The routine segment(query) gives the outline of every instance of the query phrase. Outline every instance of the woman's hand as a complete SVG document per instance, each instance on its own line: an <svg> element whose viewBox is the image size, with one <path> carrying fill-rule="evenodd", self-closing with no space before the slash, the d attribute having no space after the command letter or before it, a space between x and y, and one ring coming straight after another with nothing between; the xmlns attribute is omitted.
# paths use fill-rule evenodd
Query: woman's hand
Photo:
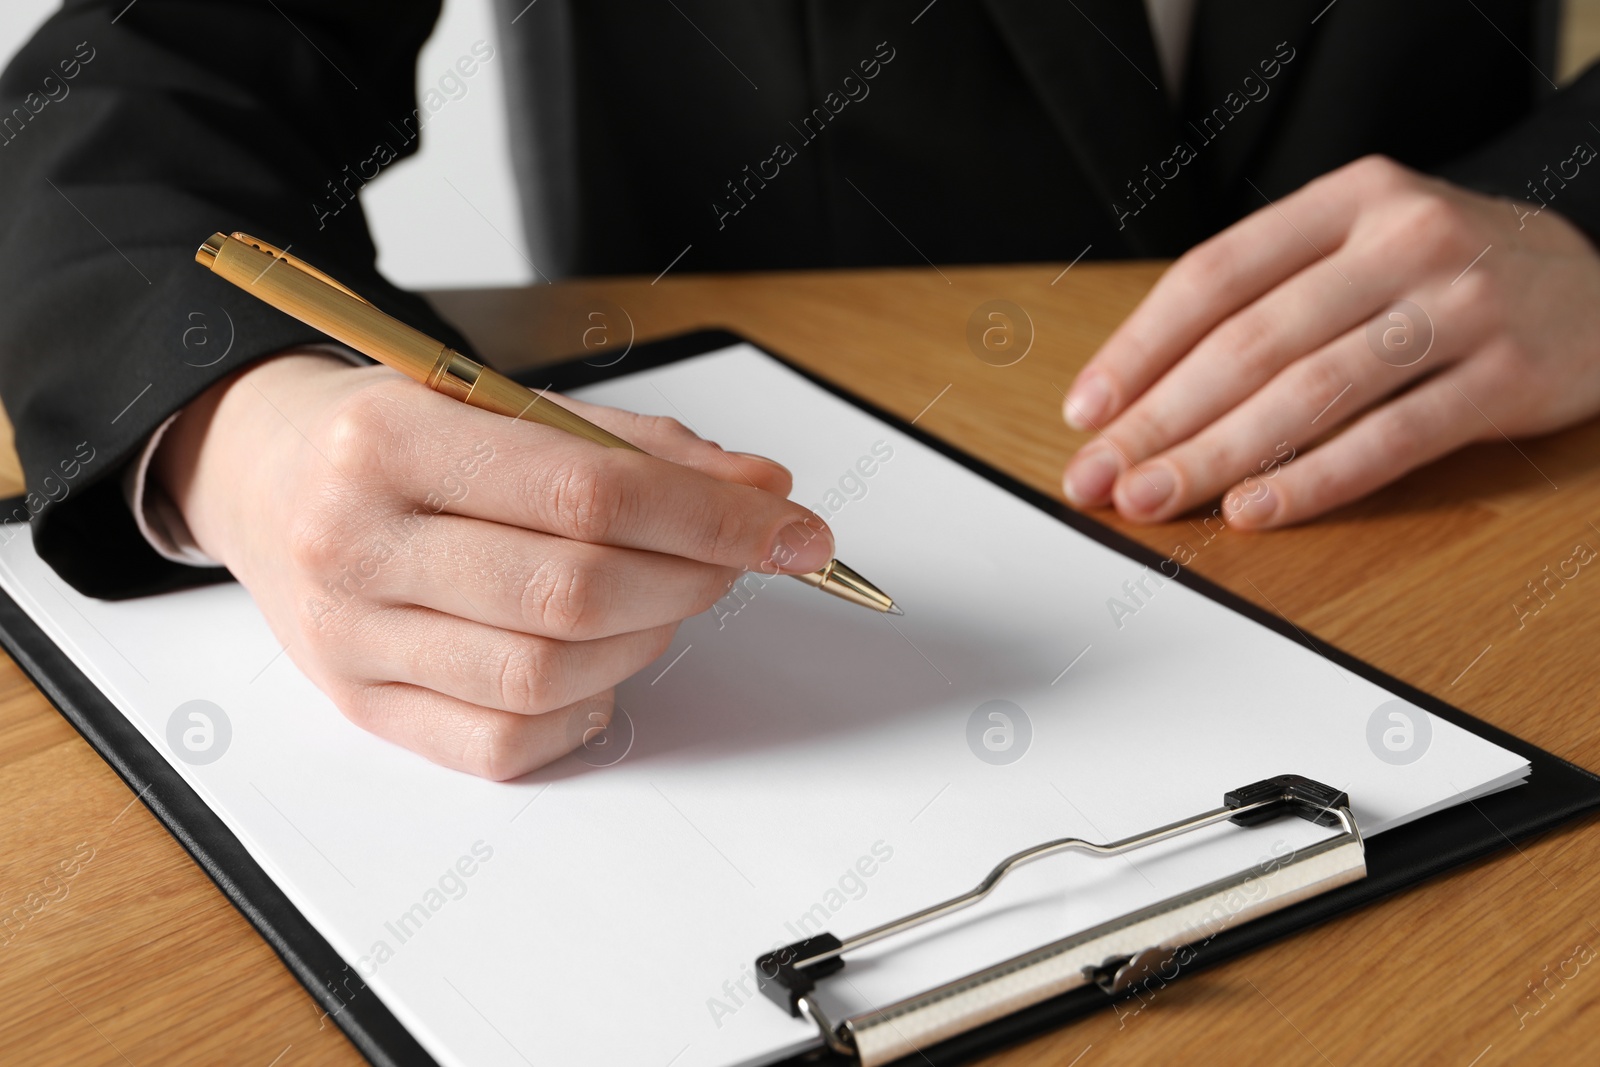
<svg viewBox="0 0 1600 1067"><path fill-rule="evenodd" d="M1240 528L1263 528L1303 521L1361 496L1467 443L1555 431L1600 411L1600 256L1585 236L1552 209L1488 198L1413 172L1382 157L1369 157L1331 173L1200 245L1178 260L1077 377L1064 406L1069 425L1100 432L1067 466L1063 489L1079 507L1113 503L1121 514L1136 521L1160 522L1222 495L1224 518Z"/></svg>
<svg viewBox="0 0 1600 1067"><path fill-rule="evenodd" d="M197 542L247 586L290 656L354 723L445 765L497 780L520 775L565 753L610 719L613 687L664 652L679 621L710 607L745 568L797 574L821 568L832 555L832 534L818 516L786 500L790 474L770 460L723 451L673 421L560 400L653 455L608 449L547 427L490 414L440 396L382 367L354 368L325 356L289 353L260 363L213 388L182 413L159 448L152 473L180 508Z"/></svg>

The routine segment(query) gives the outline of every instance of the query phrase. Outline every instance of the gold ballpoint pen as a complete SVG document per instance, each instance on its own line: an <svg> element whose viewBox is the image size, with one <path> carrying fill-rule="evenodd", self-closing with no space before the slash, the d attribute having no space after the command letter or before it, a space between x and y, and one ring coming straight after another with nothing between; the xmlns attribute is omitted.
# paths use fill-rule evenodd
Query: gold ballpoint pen
<svg viewBox="0 0 1600 1067"><path fill-rule="evenodd" d="M384 313L335 279L268 243L239 232L228 235L217 232L197 249L196 262L279 310L440 393L484 410L553 427L600 445L643 452L634 445L560 406L540 391L527 388ZM885 613L903 614L890 597L849 567L835 559L818 571L792 576L839 598Z"/></svg>

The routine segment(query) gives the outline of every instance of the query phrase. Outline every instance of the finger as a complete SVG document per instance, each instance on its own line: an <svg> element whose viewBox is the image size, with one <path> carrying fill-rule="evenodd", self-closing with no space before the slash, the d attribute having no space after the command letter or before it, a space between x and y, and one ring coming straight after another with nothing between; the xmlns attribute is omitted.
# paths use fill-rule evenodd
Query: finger
<svg viewBox="0 0 1600 1067"><path fill-rule="evenodd" d="M1236 511L1232 523L1242 529L1276 527L1304 521L1376 490L1403 475L1494 431L1471 397L1474 393L1486 399L1492 392L1492 382L1478 381L1472 367L1462 362L1363 416L1338 436L1299 458Z"/></svg>
<svg viewBox="0 0 1600 1067"><path fill-rule="evenodd" d="M1190 354L1106 427L1101 437L1085 446L1069 464L1063 480L1064 494L1077 507L1099 506L1110 500L1114 486L1132 490L1144 513L1152 512L1177 489L1169 478L1142 474L1129 486L1123 475L1134 465L1186 439L1240 403L1291 362L1320 347L1379 309L1396 286L1397 280L1344 252L1335 254L1331 271L1321 264L1312 265L1211 331Z"/></svg>
<svg viewBox="0 0 1600 1067"><path fill-rule="evenodd" d="M1281 466L1374 403L1451 361L1451 353L1440 348L1428 352L1426 359L1399 367L1377 359L1368 344L1368 326L1363 323L1306 358L1294 361L1253 394L1192 437L1120 475L1111 497L1121 515L1139 521L1163 521L1215 497L1244 478L1240 491L1248 498L1259 494L1255 481Z"/></svg>
<svg viewBox="0 0 1600 1067"><path fill-rule="evenodd" d="M716 443L702 438L693 427L675 418L644 415L615 408L592 404L552 394L553 399L574 412L614 433L650 454L692 468L717 479L753 486L786 498L792 490L792 472L775 460L749 452L726 451Z"/></svg>
<svg viewBox="0 0 1600 1067"><path fill-rule="evenodd" d="M663 626L705 611L729 590L739 571L654 552L594 545L510 526L443 513L408 529L403 521L394 523L381 548L374 549L372 594L393 605L413 604L507 630L569 641L584 641Z"/></svg>
<svg viewBox="0 0 1600 1067"><path fill-rule="evenodd" d="M348 636L348 654L371 682L399 682L423 687L477 706L535 716L555 710L620 683L658 657L668 647L676 625L579 642L567 642L506 631L478 621L427 609L406 607L373 612L364 628Z"/></svg>
<svg viewBox="0 0 1600 1067"><path fill-rule="evenodd" d="M1284 279L1318 263L1341 247L1361 205L1361 193L1373 183L1368 173L1384 165L1364 161L1311 183L1288 197L1266 206L1180 257L1080 372L1065 401L1064 412L1069 425L1081 430L1100 430L1221 322L1265 293Z"/></svg>
<svg viewBox="0 0 1600 1067"><path fill-rule="evenodd" d="M1214 328L1198 345L1106 427L1105 434L1118 442L1121 452L1137 462L1179 443L1217 420L1292 363L1325 346L1356 325L1366 323L1401 288L1401 279L1368 256L1344 250L1303 270Z"/></svg>
<svg viewBox="0 0 1600 1067"><path fill-rule="evenodd" d="M717 565L801 574L822 568L833 555L832 535L825 522L807 509L754 486L725 481L667 460L631 451L604 447L552 428L469 408L437 395L414 390L404 400L410 419L397 419L391 406L367 404L344 412L330 434L333 465L351 478L388 485L416 517L440 511L537 530L574 540L666 553Z"/></svg>
<svg viewBox="0 0 1600 1067"><path fill-rule="evenodd" d="M1106 504L1123 475L1141 461L1185 439L1240 402L1291 361L1314 349L1378 309L1395 282L1358 268L1351 257L1340 252L1332 271L1320 263L1306 266L1290 280L1217 326L1184 358L1153 386L1101 429L1101 435L1084 446L1069 463L1063 477L1063 494L1077 507L1092 507ZM1161 479L1139 476L1145 497L1153 502L1164 498L1174 487ZM1347 282L1351 272L1364 280L1360 287Z"/></svg>
<svg viewBox="0 0 1600 1067"><path fill-rule="evenodd" d="M589 731L609 723L614 705L612 691L603 692L543 715L531 716L483 708L424 688L398 683L357 686L339 703L342 712L356 725L448 768L499 781L516 778L565 755L580 745Z"/></svg>

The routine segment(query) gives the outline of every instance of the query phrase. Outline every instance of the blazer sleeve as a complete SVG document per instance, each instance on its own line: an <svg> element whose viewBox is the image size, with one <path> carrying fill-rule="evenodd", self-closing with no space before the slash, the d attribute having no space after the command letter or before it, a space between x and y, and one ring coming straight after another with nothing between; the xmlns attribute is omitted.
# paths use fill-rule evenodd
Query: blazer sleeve
<svg viewBox="0 0 1600 1067"><path fill-rule="evenodd" d="M419 298L384 281L356 194L388 163L414 152L421 124L414 89L415 60L438 15L441 0L68 0L0 75L0 389L26 479L26 497L6 503L1 519L32 521L35 546L63 580L85 594L107 598L138 596L227 577L165 560L142 537L121 492L121 473L162 421L222 377L275 351L328 339L198 267L195 247L214 231L247 231L315 262L391 313L468 352L465 341Z"/></svg>
<svg viewBox="0 0 1600 1067"><path fill-rule="evenodd" d="M1517 206L1518 214L1548 208L1564 215L1600 246L1600 64L1593 65L1566 87L1548 96L1525 118L1478 149L1438 170L1439 175L1467 188L1527 203Z"/></svg>

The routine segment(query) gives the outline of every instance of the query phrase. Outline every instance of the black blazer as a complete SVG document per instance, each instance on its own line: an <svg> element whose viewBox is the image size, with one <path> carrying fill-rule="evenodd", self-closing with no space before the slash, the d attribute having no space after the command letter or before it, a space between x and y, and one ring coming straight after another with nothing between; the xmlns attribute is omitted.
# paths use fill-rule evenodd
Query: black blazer
<svg viewBox="0 0 1600 1067"><path fill-rule="evenodd" d="M1032 260L1170 255L1335 166L1375 151L1494 194L1540 198L1600 238L1600 176L1569 172L1575 144L1600 142L1600 76L1592 72L1559 94L1549 82L1557 3L1508 0L1200 0L1181 106L1163 83L1141 0L673 0L498 0L498 53L469 57L508 79L513 151L534 259L545 274L681 271ZM466 343L419 298L384 282L356 195L363 183L415 149L418 123L438 100L414 94L417 53L437 17L439 0L69 0L0 76L0 395L13 422L30 492L12 516L33 519L37 547L68 583L95 596L132 596L223 576L162 561L142 540L121 496L118 476L157 424L229 371L285 347L323 338L198 268L192 251L211 231L243 229L303 254L392 312L464 349Z"/></svg>

